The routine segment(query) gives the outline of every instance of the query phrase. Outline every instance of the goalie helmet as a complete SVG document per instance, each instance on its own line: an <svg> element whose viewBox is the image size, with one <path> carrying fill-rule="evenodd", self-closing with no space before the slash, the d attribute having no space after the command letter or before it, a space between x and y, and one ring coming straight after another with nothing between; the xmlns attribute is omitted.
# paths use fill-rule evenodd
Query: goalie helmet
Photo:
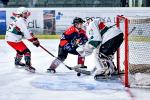
<svg viewBox="0 0 150 100"><path fill-rule="evenodd" d="M20 15L22 17L27 19L30 15L30 13L27 8L23 7L19 7L19 9L18 7L15 13L16 15Z"/></svg>
<svg viewBox="0 0 150 100"><path fill-rule="evenodd" d="M89 20L93 21L92 17L86 17L86 21L90 21Z"/></svg>
<svg viewBox="0 0 150 100"><path fill-rule="evenodd" d="M78 17L75 17L73 20L73 24L84 23L85 22L82 18Z"/></svg>

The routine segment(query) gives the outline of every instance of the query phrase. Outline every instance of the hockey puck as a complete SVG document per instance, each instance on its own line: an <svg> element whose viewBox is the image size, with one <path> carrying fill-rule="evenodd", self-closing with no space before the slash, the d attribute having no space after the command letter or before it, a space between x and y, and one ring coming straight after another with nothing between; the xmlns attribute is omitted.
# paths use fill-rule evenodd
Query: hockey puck
<svg viewBox="0 0 150 100"><path fill-rule="evenodd" d="M81 76L81 73L77 73L77 76Z"/></svg>
<svg viewBox="0 0 150 100"><path fill-rule="evenodd" d="M94 76L94 79L97 80L97 78L98 77Z"/></svg>

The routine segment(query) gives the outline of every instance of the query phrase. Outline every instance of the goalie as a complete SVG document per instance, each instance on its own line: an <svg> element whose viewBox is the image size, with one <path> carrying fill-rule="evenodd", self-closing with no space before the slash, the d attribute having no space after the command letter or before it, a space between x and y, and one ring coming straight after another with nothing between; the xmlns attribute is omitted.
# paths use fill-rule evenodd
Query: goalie
<svg viewBox="0 0 150 100"><path fill-rule="evenodd" d="M100 77L102 78L111 77L111 74L115 72L116 68L113 62L113 56L116 51L120 46L123 41L123 32L114 25L110 27L106 26L100 19L94 19L87 27L86 34L90 35L89 36L88 42L84 45L81 46L77 48L77 50L82 57L84 57L89 55L94 51L92 50L96 49L95 51L96 67L97 69L95 73L95 78Z"/></svg>

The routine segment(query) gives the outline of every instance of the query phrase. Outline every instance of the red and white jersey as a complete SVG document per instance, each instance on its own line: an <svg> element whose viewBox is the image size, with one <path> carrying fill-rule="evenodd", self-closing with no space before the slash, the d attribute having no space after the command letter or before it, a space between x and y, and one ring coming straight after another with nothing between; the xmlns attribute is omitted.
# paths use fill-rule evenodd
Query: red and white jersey
<svg viewBox="0 0 150 100"><path fill-rule="evenodd" d="M16 17L12 16L11 19L11 21L8 27L7 26L6 36L5 34L5 39L6 41L15 42L20 42L23 38L27 39L31 39L32 37L31 31L29 30L27 26L27 22L24 18L20 17Z"/></svg>

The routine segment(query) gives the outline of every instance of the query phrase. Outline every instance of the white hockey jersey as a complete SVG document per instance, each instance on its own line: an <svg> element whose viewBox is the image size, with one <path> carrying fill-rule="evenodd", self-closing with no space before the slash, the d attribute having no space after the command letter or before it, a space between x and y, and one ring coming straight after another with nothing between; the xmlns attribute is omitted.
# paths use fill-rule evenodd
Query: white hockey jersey
<svg viewBox="0 0 150 100"><path fill-rule="evenodd" d="M6 35L5 34L5 39L6 41L15 42L20 42L23 38L27 39L31 39L32 37L31 32L28 28L27 26L27 22L24 18L20 17L19 18L17 17L12 16L11 18L11 22L7 28Z"/></svg>
<svg viewBox="0 0 150 100"><path fill-rule="evenodd" d="M86 33L88 37L89 38L87 43L84 45L77 48L77 52L82 56L87 56L91 54L92 54L93 50L97 48L97 49L103 44L109 40L122 33L122 31L115 26L115 25L111 27L106 26L103 21L102 23L100 19L95 19L91 22L90 23L87 27L86 32Z"/></svg>
<svg viewBox="0 0 150 100"><path fill-rule="evenodd" d="M89 39L88 43L95 47L95 48L101 44L103 44L109 40L113 38L123 32L115 26L111 27L107 27L104 23L103 21L102 23L100 19L95 19L87 26L86 33L87 35L88 33Z"/></svg>

